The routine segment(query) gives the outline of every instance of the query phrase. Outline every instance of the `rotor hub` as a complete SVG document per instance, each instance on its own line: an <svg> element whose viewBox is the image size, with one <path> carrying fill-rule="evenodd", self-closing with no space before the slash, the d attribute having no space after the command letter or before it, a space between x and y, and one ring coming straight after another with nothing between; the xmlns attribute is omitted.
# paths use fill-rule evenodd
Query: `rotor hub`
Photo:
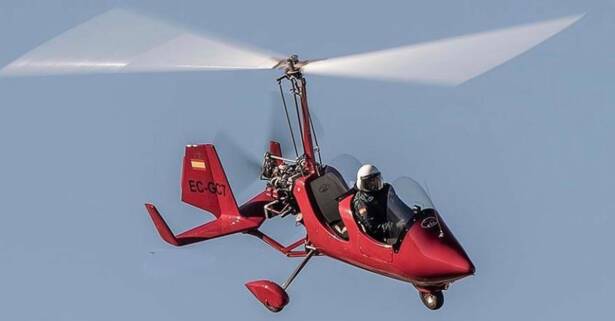
<svg viewBox="0 0 615 321"><path fill-rule="evenodd" d="M280 69L284 70L285 75L295 75L300 74L301 68L309 62L306 60L299 60L299 56L295 54L289 56L289 57L285 59L280 61L274 68Z"/></svg>

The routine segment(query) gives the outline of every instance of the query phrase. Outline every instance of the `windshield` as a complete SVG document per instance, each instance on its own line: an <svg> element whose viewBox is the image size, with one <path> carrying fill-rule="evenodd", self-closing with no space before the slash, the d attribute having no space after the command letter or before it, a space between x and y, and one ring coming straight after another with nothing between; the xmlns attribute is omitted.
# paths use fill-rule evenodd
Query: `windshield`
<svg viewBox="0 0 615 321"><path fill-rule="evenodd" d="M402 177L397 179L393 182L388 190L386 205L386 213L388 234L385 238L385 242L393 245L398 244L407 228L412 224L414 216L426 209L434 209L433 205L427 194L417 182L407 177Z"/></svg>
<svg viewBox="0 0 615 321"><path fill-rule="evenodd" d="M398 197L409 206L412 207L418 206L422 209L434 209L434 206L432 202L427 193L420 185L420 184L411 178L407 177L400 177L392 182L391 186L393 186Z"/></svg>
<svg viewBox="0 0 615 321"><path fill-rule="evenodd" d="M433 209L434 207L428 195L418 183L409 177L400 177L391 184L392 188L389 191L387 199L387 220L393 224L387 243L392 244L399 244L404 232L410 225L413 221L413 217L426 209Z"/></svg>

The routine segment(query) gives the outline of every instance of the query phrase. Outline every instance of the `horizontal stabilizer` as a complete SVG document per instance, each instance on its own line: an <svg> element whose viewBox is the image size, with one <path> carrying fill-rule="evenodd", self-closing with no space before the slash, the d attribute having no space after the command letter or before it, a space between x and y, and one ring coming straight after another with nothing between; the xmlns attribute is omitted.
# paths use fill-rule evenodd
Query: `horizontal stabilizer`
<svg viewBox="0 0 615 321"><path fill-rule="evenodd" d="M156 207L152 204L145 204L147 210L153 222L161 237L168 243L175 246L181 246L240 232L244 232L256 229L261 225L264 220L264 216L260 217L247 217L223 215L215 220L193 228L177 235L173 234L168 225L162 217Z"/></svg>

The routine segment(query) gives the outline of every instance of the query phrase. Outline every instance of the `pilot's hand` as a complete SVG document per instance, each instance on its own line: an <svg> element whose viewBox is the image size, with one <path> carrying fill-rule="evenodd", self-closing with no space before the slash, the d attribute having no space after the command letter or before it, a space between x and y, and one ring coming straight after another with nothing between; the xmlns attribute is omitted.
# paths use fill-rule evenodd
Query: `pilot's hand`
<svg viewBox="0 0 615 321"><path fill-rule="evenodd" d="M366 216L367 212L367 208L365 207L360 207L358 210L359 214L364 217Z"/></svg>

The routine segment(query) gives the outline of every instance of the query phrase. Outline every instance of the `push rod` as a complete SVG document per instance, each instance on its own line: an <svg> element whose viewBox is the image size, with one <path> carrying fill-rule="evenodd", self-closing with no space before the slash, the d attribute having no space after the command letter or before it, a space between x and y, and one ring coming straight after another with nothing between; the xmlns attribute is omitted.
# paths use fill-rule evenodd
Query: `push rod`
<svg viewBox="0 0 615 321"><path fill-rule="evenodd" d="M258 230L255 230L246 232L247 234L252 235L260 239L264 242L288 257L305 257L308 253L304 250L295 250L298 246L305 244L306 237L300 239L288 246L285 246L281 244L267 235L263 233Z"/></svg>
<svg viewBox="0 0 615 321"><path fill-rule="evenodd" d="M307 253L307 255L302 261L296 268L286 281L282 284L282 288L285 290L287 289L298 274L304 267L311 258L316 252L313 248Z"/></svg>

